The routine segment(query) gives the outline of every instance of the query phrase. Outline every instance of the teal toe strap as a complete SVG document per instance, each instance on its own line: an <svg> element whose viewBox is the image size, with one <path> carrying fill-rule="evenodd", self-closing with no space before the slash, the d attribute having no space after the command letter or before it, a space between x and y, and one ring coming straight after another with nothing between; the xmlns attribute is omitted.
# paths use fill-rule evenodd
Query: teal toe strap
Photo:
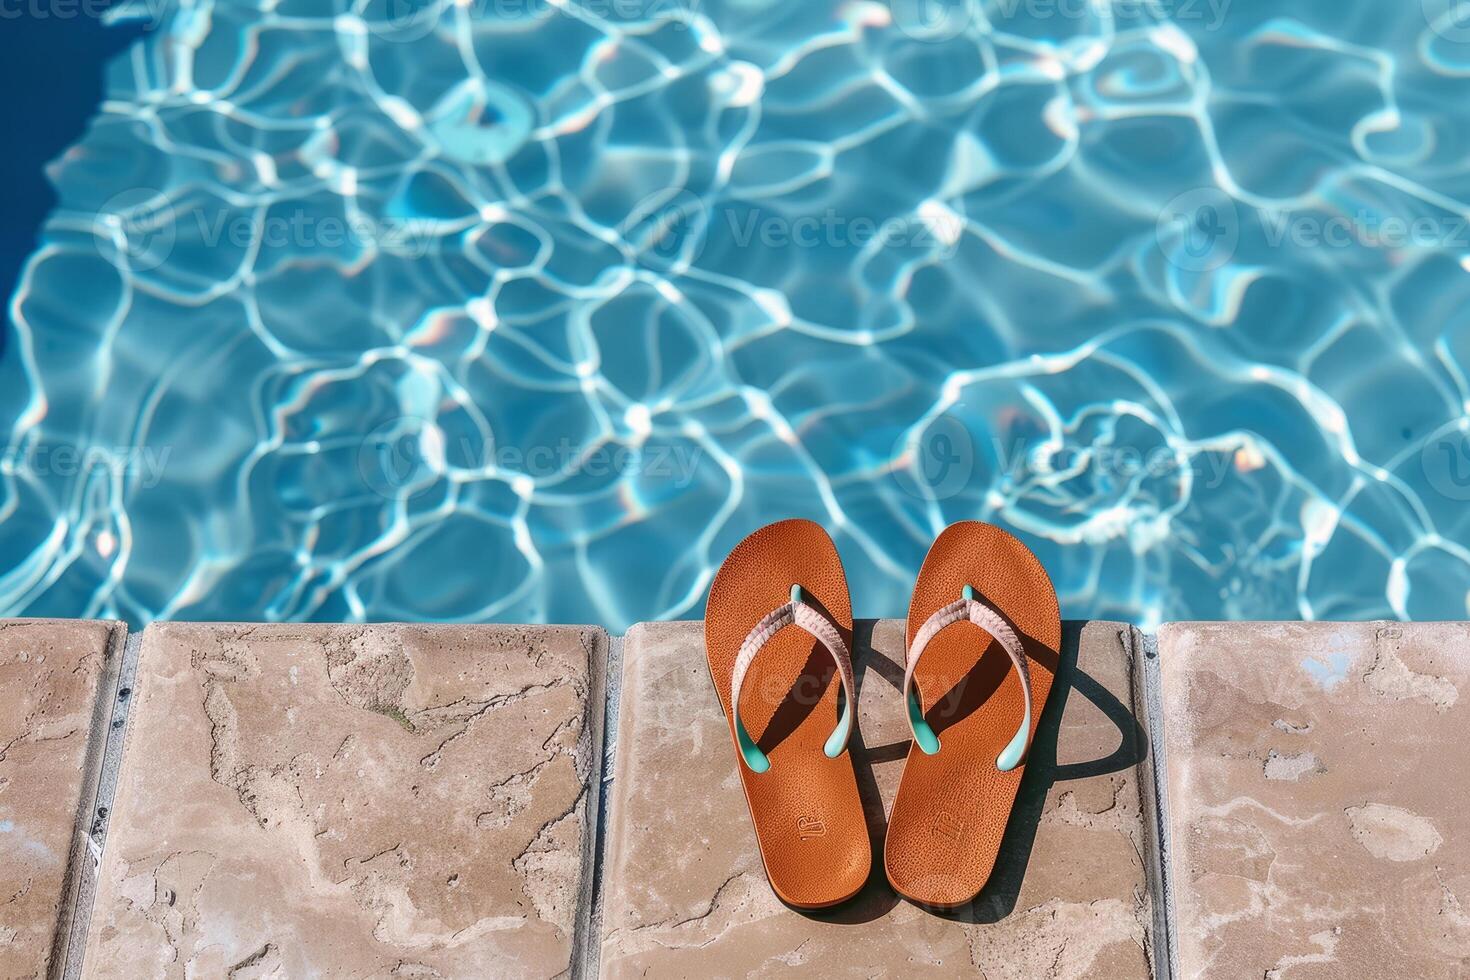
<svg viewBox="0 0 1470 980"><path fill-rule="evenodd" d="M999 771L1006 772L1013 770L1021 763L1027 746L1030 724L1030 710L1028 705L1023 723L1001 754L997 759L996 765Z"/></svg>
<svg viewBox="0 0 1470 980"><path fill-rule="evenodd" d="M838 723L824 745L824 754L829 758L836 758L844 751L850 736L852 721L852 699L845 693L848 688L844 684L844 707Z"/></svg>
<svg viewBox="0 0 1470 980"><path fill-rule="evenodd" d="M916 687L910 685L906 698L909 724L915 741L923 752L928 755L934 755L939 751L940 745L938 737L923 716L923 712Z"/></svg>
<svg viewBox="0 0 1470 980"><path fill-rule="evenodd" d="M740 697L746 675L757 654L782 629L794 625L806 631L822 643L836 662L843 695L843 709L837 724L824 744L824 755L835 759L846 749L853 723L855 681L849 652L839 630L815 607L802 601L800 585L792 585L790 602L774 610L757 623L742 645L735 662L731 692L731 713L735 740L741 760L753 773L764 773L770 769L770 759L749 734L740 715Z"/></svg>
<svg viewBox="0 0 1470 980"><path fill-rule="evenodd" d="M756 773L765 773L770 767L769 759L749 735L743 723L737 715L735 725L737 745L745 765Z"/></svg>
<svg viewBox="0 0 1470 980"><path fill-rule="evenodd" d="M1028 748L1032 722L1031 702L1032 698L1027 657L1016 633L998 612L976 597L973 588L966 584L961 599L934 612L916 635L908 652L904 688L908 719L915 743L924 754L933 756L941 749L940 739L925 719L915 680L916 667L925 648L940 631L954 623L968 621L989 633L1008 653L1020 677L1025 705L1023 717L1013 737L996 758L997 769L1005 773L1021 765Z"/></svg>

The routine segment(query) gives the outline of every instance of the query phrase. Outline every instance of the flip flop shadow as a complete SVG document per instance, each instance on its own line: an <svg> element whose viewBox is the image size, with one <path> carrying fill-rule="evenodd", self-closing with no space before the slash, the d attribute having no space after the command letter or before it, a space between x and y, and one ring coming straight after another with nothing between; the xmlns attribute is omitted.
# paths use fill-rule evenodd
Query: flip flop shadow
<svg viewBox="0 0 1470 980"><path fill-rule="evenodd" d="M1022 633L1028 655L1045 664L1055 659L1055 679L1027 759L1025 772L989 882L974 901L956 909L930 910L932 914L958 922L987 923L999 921L1014 911L1049 792L1058 783L1110 774L1134 768L1146 758L1149 744L1141 724L1128 708L1102 684L1078 667L1078 647L1084 622L1064 622L1061 649L1057 655ZM853 900L830 910L794 910L814 920L847 924L867 923L882 917L901 901L886 882L882 845L887 829L886 813L873 772L874 764L906 758L911 742L907 739L870 748L862 742L860 728L851 741L860 792L874 847L873 873L862 891ZM1061 722L1069 699L1074 693L1094 705L1117 729L1120 744L1108 754L1085 762L1059 764L1058 750ZM854 626L854 651L859 693L870 676L902 689L903 666L872 651L873 620L858 620ZM988 684L962 682L955 688L956 704L945 712L943 722L951 724L985 699L969 688L983 692ZM993 668L977 664L976 670L987 675Z"/></svg>

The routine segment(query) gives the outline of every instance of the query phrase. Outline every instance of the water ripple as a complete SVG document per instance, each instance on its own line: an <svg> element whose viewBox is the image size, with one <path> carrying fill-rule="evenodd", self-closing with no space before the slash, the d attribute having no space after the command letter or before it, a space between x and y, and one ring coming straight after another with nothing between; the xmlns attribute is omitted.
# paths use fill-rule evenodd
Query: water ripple
<svg viewBox="0 0 1470 980"><path fill-rule="evenodd" d="M835 530L863 613L900 616L928 540L952 519L985 518L1021 533L1051 570L1068 615L1131 619L1470 616L1470 124L1470 24L1454 1L1307 0L1286 14L1263 0L713 3L678 0L175 0L141 42L111 66L106 99L87 134L51 171L61 199L17 291L0 400L12 433L0 469L0 612L128 618L632 621L697 614L714 567L739 536L777 516L808 515Z"/></svg>

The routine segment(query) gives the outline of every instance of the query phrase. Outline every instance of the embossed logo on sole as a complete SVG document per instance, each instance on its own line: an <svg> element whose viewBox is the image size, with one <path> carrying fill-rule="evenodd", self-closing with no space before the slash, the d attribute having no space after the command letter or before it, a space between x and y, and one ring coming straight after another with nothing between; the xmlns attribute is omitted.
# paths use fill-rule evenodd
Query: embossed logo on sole
<svg viewBox="0 0 1470 980"><path fill-rule="evenodd" d="M800 837L803 841L825 836L827 832L825 824L822 820L816 818L803 816L798 818L797 827Z"/></svg>
<svg viewBox="0 0 1470 980"><path fill-rule="evenodd" d="M960 842L964 834L966 826L963 820L953 814L943 810L938 810L935 814L933 825L933 830L938 834L956 843Z"/></svg>

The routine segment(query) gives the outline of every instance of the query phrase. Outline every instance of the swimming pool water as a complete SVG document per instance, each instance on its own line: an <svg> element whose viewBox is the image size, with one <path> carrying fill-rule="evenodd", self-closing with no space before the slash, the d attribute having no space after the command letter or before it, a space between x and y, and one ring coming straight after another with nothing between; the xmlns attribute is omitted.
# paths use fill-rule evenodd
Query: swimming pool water
<svg viewBox="0 0 1470 980"><path fill-rule="evenodd" d="M0 613L210 619L631 621L698 614L713 571L734 541L769 519L806 515L834 531L861 615L901 615L928 541L950 520L979 517L1015 530L1042 556L1071 618L1466 618L1470 581L1470 16L1452 0L975 1L581 0L179 0L137 10L154 28L110 68L107 96L87 134L51 170L61 200L14 298L0 381L9 446L0 464Z"/></svg>

